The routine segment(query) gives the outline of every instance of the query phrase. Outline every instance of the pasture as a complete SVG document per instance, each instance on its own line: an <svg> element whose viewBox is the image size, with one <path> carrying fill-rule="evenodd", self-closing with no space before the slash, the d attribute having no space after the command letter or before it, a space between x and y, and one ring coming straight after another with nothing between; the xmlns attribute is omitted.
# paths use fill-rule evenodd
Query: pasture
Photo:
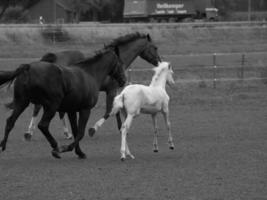
<svg viewBox="0 0 267 200"><path fill-rule="evenodd" d="M165 126L161 116L159 118L159 153L153 153L153 129L151 117L143 115L133 121L128 140L131 151L135 156L135 160L120 161L120 136L115 123L115 118L110 118L93 138L89 137L87 133L80 144L88 158L80 161L73 152L62 155L62 159L56 160L50 155L50 147L42 134L38 129L31 142L24 141L23 135L29 123L32 110L31 106L22 114L10 135L6 151L0 153L0 200L29 199L43 200L47 199L70 200L105 199L145 199L224 200L248 199L267 200L267 109L267 86L258 81L231 81L229 82L218 82L217 87L213 88L211 84L202 85L198 83L178 83L175 88L166 88L170 96L170 117L175 147L174 151L169 150ZM176 71L176 80L191 79L203 80L213 78L213 71L197 69L193 67L203 67L212 65L212 54L203 54L198 57L178 55L178 52L187 54L190 49L195 53L202 53L201 47L205 46L208 53L216 43L214 39L212 46L209 40L195 50L189 41L182 43L185 47L184 53L178 46L174 54L166 50L167 45L159 44L161 53L171 60ZM12 46L9 52L2 50L1 57L0 70L13 69L19 64L33 60L46 50L55 50L72 48L67 43L53 46L43 46L35 49L33 45L23 51L24 45ZM240 53L245 49L251 52L247 57L247 67L257 66L262 68L266 66L264 53L252 53L261 50L266 50L262 41L253 40L255 44L240 42L233 43L232 48ZM10 102L11 92L1 88L0 95L0 125L2 138L6 119L11 112L4 108L4 103ZM101 94L98 104L93 110L87 128L91 127L104 113L104 95ZM59 120L56 116L49 128L61 145L71 142L64 139ZM237 56L221 56L217 61L220 65L234 66L240 63L241 54ZM219 71L218 77L238 77L236 69ZM257 70L249 70L245 72L245 77L260 77L261 72ZM142 66L151 67L139 59L134 64L135 68ZM225 52L225 46L215 47L217 52ZM191 69L185 73L180 73L183 66ZM146 76L146 80L150 80L151 74ZM138 76L132 76L133 80L137 80ZM18 57L21 54L25 56Z"/></svg>
<svg viewBox="0 0 267 200"><path fill-rule="evenodd" d="M182 90L171 93L172 97L170 108L173 134L176 147L174 151L168 149L166 132L163 121L160 122L159 153L152 153L153 130L150 116L141 116L134 121L129 137L129 143L132 153L136 156L135 160L120 161L120 137L114 123L116 119L110 119L93 139L86 135L81 144L88 157L86 160L80 160L72 153L64 154L62 159L56 160L50 154L50 148L41 133L37 131L32 142L23 141L23 134L29 121L31 112L29 108L18 121L16 127L11 135L6 152L1 153L0 198L8 200L17 199L153 199L266 199L266 170L267 164L266 157L267 147L266 142L267 136L266 111L267 101L266 88L248 87L224 91L220 91L208 88L199 90L193 89L189 91ZM55 119L51 127L52 132L62 145L70 142L64 140L59 121ZM88 125L89 126L103 114L104 108L100 103L92 113L92 117ZM8 113L1 105L1 128Z"/></svg>

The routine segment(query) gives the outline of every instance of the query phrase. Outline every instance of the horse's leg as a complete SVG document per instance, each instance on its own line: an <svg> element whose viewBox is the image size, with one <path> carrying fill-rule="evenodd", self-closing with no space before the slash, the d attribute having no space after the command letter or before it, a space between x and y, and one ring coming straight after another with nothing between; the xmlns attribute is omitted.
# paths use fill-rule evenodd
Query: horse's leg
<svg viewBox="0 0 267 200"><path fill-rule="evenodd" d="M29 125L28 129L24 135L24 137L26 141L30 141L33 135L33 133L36 127L36 124L37 116L41 108L41 105L34 104L34 107L32 116L31 121Z"/></svg>
<svg viewBox="0 0 267 200"><path fill-rule="evenodd" d="M48 141L53 150L52 151L52 155L56 158L61 158L59 154L58 146L57 142L51 134L50 135L49 129L49 125L52 119L55 115L56 113L56 109L46 108L44 108L44 112L42 117L38 125L38 127L41 131Z"/></svg>
<svg viewBox="0 0 267 200"><path fill-rule="evenodd" d="M154 129L154 133L153 146L153 150L154 152L158 152L158 127L156 118L156 114L152 114L151 117L152 115L152 121Z"/></svg>
<svg viewBox="0 0 267 200"><path fill-rule="evenodd" d="M118 130L120 130L122 125L121 117L120 116L120 112L118 112L117 114L116 112L116 117Z"/></svg>
<svg viewBox="0 0 267 200"><path fill-rule="evenodd" d="M68 139L72 139L72 135L69 131L67 125L67 121L65 117L65 113L63 112L59 112L59 116L62 123L63 128L63 132L67 140Z"/></svg>
<svg viewBox="0 0 267 200"><path fill-rule="evenodd" d="M16 121L21 114L29 104L29 102L26 102L25 100L25 102L17 104L16 103L13 111L10 117L6 120L5 133L4 137L0 144L0 148L2 149L3 152L6 148L6 145L10 131L12 130L14 126Z"/></svg>
<svg viewBox="0 0 267 200"><path fill-rule="evenodd" d="M71 151L79 145L80 140L83 138L85 129L88 119L90 115L90 110L84 110L79 112L78 129L77 136L76 134L74 142L68 145L64 145L60 147L60 152L66 152Z"/></svg>
<svg viewBox="0 0 267 200"><path fill-rule="evenodd" d="M107 92L106 93L106 111L104 115L101 119L97 121L93 127L89 129L89 136L91 136L92 137L95 133L104 123L108 118L113 106L113 102L115 97L117 93L117 90L112 90ZM121 127L121 125L120 115L116 114L117 121L118 127L119 131ZM119 117L119 121L118 119Z"/></svg>
<svg viewBox="0 0 267 200"><path fill-rule="evenodd" d="M127 151L126 149L128 145L127 144L127 138L126 138L134 116L129 114L128 114L126 119L122 125L121 132L121 150L120 148L121 155L121 159L123 162L126 158ZM128 149L129 151L129 148Z"/></svg>
<svg viewBox="0 0 267 200"><path fill-rule="evenodd" d="M167 127L168 133L168 138L169 148L173 150L174 149L174 145L171 131L171 126L169 118L169 111L167 110L168 111L164 111L163 114L165 122Z"/></svg>
<svg viewBox="0 0 267 200"><path fill-rule="evenodd" d="M68 115L71 127L74 137L74 140L77 136L78 132L77 117L76 112L72 112L74 113L68 113ZM86 158L86 156L81 150L79 144L75 147L75 152L78 156L78 157L82 159L85 158Z"/></svg>

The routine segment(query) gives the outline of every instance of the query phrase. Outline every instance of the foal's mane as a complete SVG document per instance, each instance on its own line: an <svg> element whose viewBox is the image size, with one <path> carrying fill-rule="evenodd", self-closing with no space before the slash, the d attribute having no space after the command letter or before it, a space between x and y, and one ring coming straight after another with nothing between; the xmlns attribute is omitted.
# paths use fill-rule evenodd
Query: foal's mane
<svg viewBox="0 0 267 200"><path fill-rule="evenodd" d="M107 48L117 46L119 46L130 42L140 38L145 38L147 37L150 42L151 40L151 39L149 35L140 33L138 32L130 34L129 34L119 37L115 39L109 44L106 46L104 47Z"/></svg>
<svg viewBox="0 0 267 200"><path fill-rule="evenodd" d="M153 68L154 73L155 72L152 78L151 84L155 83L160 77L162 74L166 66L165 64L168 64L164 62L162 63L157 67Z"/></svg>

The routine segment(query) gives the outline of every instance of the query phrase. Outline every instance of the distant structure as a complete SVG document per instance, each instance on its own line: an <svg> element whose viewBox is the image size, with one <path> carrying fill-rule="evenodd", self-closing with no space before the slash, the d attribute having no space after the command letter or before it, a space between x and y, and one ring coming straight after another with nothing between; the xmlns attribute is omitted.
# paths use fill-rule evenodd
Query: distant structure
<svg viewBox="0 0 267 200"><path fill-rule="evenodd" d="M40 16L39 19L39 24L42 25L44 24L44 20L42 16Z"/></svg>
<svg viewBox="0 0 267 200"><path fill-rule="evenodd" d="M38 3L29 8L29 10L28 15L31 21L38 21L39 24L44 23L43 19L45 19L45 23L71 23L75 22L75 18L76 14L74 10L72 8L66 1L62 0L40 0ZM42 17L42 23L41 21L40 17L41 19Z"/></svg>

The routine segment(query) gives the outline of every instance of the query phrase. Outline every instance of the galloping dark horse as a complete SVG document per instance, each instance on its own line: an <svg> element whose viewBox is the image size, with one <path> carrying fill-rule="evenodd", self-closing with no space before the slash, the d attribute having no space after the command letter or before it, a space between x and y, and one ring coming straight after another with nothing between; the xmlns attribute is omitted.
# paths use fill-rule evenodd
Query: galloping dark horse
<svg viewBox="0 0 267 200"><path fill-rule="evenodd" d="M118 46L120 53L120 57L127 69L133 61L139 56L150 63L156 66L160 61L161 61L157 51L157 48L148 34L142 34L138 33L129 34L120 37L116 39L106 46L107 49L113 46ZM106 111L104 115L101 119L97 121L93 127L89 129L89 135L92 136L105 121L108 117L112 107L112 103L115 96L117 92L118 86L117 82L112 79L111 77L107 77L102 86L100 90L106 92ZM43 56L41 60L48 62L57 63L65 65L74 64L78 58L79 60L82 55L82 53L78 51L67 51L63 52L55 53L50 53ZM32 135L34 127L34 123L30 123L29 129L25 135L30 137ZM37 115L41 107L35 107L32 122L34 122ZM120 118L119 113L117 115L116 114L119 130L121 126L121 122Z"/></svg>
<svg viewBox="0 0 267 200"><path fill-rule="evenodd" d="M66 50L68 51L64 51L55 53L47 53L39 60L41 61L53 63L62 66L69 66L74 64L77 63L85 58L84 54L82 52L75 50ZM31 121L27 131L24 135L25 139L29 141L31 138L33 134L33 132L36 126L35 123L36 125L37 116L41 108L41 105L39 105L35 104ZM68 131L66 124L66 121L64 117L64 113L61 112L60 114L59 112L60 118L62 121L64 129L64 134L68 140L72 138L72 134Z"/></svg>
<svg viewBox="0 0 267 200"><path fill-rule="evenodd" d="M118 56L118 48L114 47L103 50L93 57L84 60L76 64L72 67L62 67L46 62L34 62L30 64L24 64L15 70L0 73L0 85L15 80L14 85L14 92L12 105L13 111L11 115L7 120L4 137L0 144L2 151L6 150L6 145L10 131L12 130L17 119L24 110L30 103L42 105L44 110L42 118L38 125L39 128L49 142L52 148L52 155L57 158L60 158L60 152L72 151L75 147L76 154L81 158L86 158L85 154L80 150L79 141L84 137L84 132L91 110L95 105L97 101L100 88L108 75L118 82L119 86L124 86L126 79L124 72L123 64ZM75 141L69 145L66 145L59 148L57 143L49 131L49 124L57 111L68 113ZM77 123L76 112L79 112L79 119Z"/></svg>

